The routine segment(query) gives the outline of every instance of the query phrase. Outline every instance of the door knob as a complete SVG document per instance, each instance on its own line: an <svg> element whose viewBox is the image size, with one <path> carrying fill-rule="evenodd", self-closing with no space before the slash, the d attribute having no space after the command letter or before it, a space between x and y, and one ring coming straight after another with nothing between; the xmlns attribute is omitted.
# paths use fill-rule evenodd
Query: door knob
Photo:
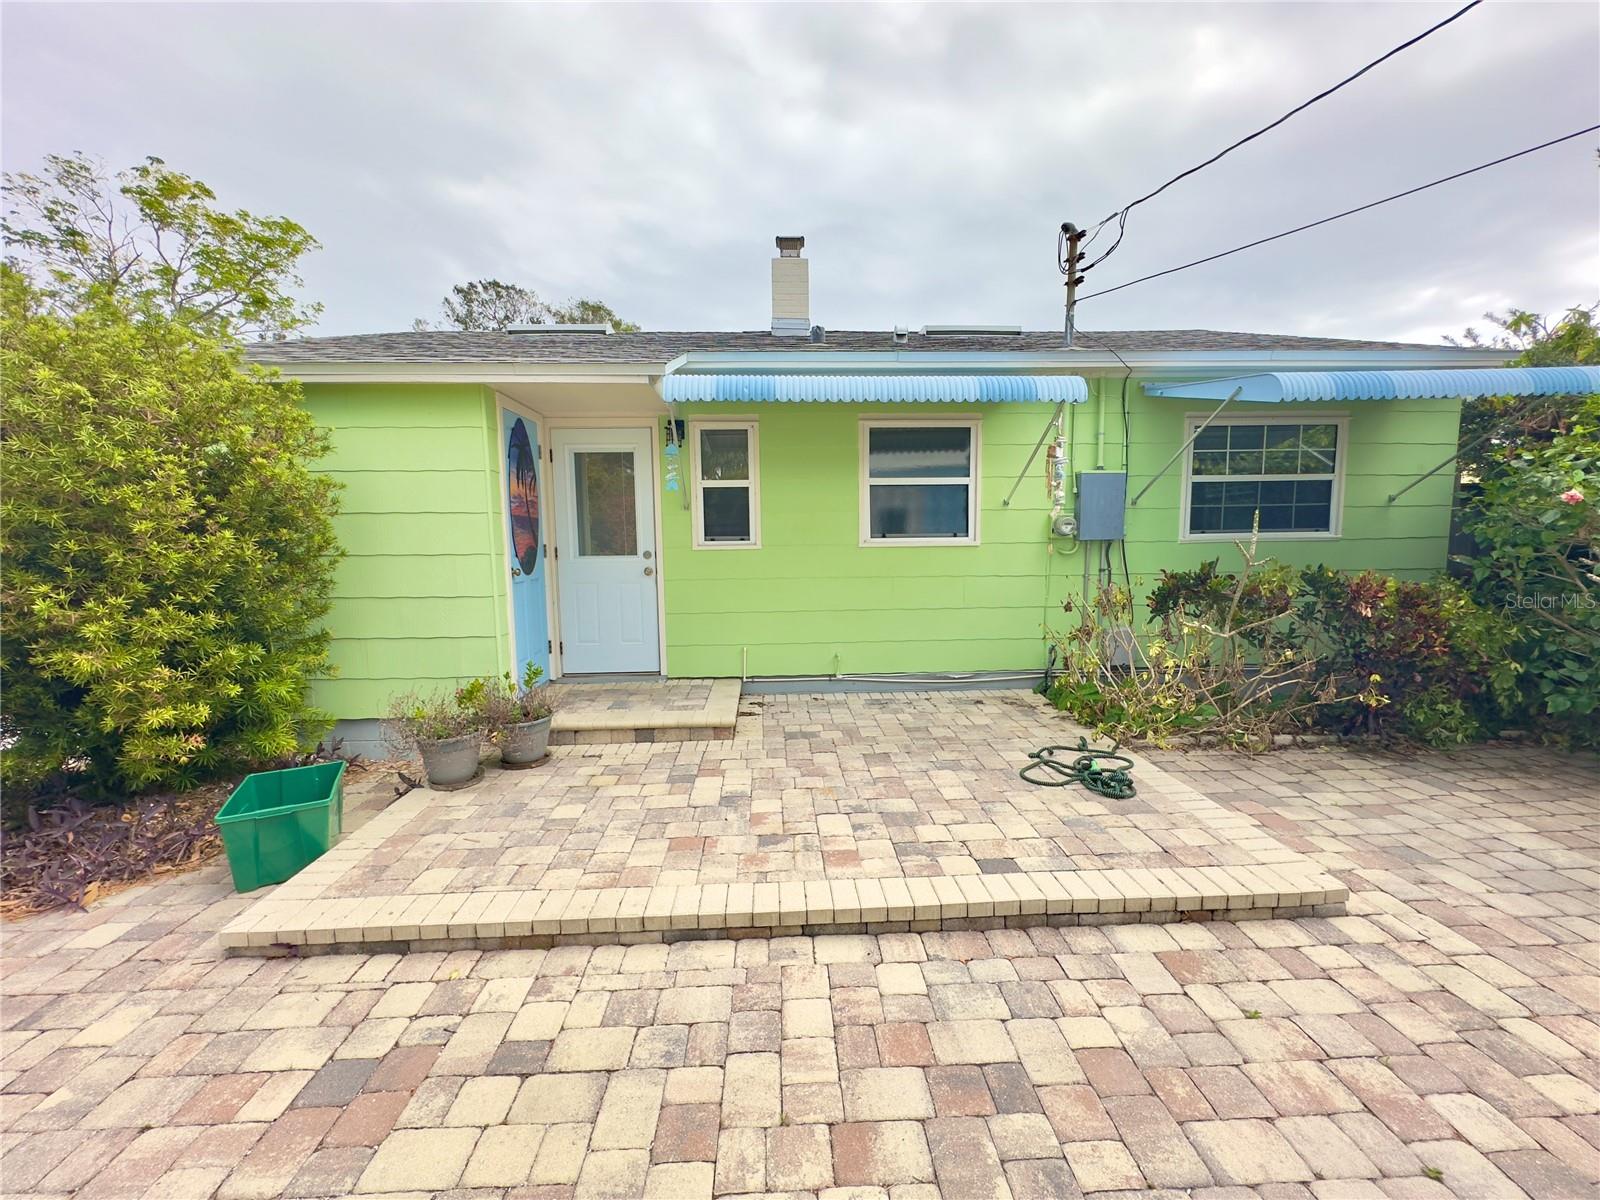
<svg viewBox="0 0 1600 1200"><path fill-rule="evenodd" d="M652 576L654 572L652 567L645 567L642 573L646 576Z"/></svg>
<svg viewBox="0 0 1600 1200"><path fill-rule="evenodd" d="M511 570L512 577L519 577L523 574L519 566L513 566Z"/></svg>

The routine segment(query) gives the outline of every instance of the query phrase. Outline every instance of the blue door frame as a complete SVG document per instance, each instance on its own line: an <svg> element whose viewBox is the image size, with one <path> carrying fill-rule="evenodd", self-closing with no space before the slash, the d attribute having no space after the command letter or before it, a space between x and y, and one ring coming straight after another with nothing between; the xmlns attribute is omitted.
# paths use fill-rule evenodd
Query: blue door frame
<svg viewBox="0 0 1600 1200"><path fill-rule="evenodd" d="M508 547L507 558L512 625L514 674L519 682L530 662L540 668L548 680L550 671L549 625L546 598L546 547L549 536L541 509L542 464L538 424L509 410L502 410L505 456L505 479Z"/></svg>

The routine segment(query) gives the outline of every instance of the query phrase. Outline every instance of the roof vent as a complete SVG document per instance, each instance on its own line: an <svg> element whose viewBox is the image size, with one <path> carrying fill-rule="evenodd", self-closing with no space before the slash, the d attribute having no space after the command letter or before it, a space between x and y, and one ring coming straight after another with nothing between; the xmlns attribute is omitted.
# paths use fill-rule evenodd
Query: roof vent
<svg viewBox="0 0 1600 1200"><path fill-rule="evenodd" d="M809 332L809 339L812 344L824 344L826 336L824 327L819 324L817 325L812 325Z"/></svg>
<svg viewBox="0 0 1600 1200"><path fill-rule="evenodd" d="M995 325L973 325L948 324L944 325L925 325L922 330L923 335L931 337L966 335L983 335L1020 336L1022 330L1020 326Z"/></svg>
<svg viewBox="0 0 1600 1200"><path fill-rule="evenodd" d="M589 334L607 336L614 333L614 328L610 322L595 324L515 324L508 327L507 332L519 334L550 333L573 334Z"/></svg>
<svg viewBox="0 0 1600 1200"><path fill-rule="evenodd" d="M893 332L893 339L896 344L906 344L909 340L909 328L903 325L895 325Z"/></svg>

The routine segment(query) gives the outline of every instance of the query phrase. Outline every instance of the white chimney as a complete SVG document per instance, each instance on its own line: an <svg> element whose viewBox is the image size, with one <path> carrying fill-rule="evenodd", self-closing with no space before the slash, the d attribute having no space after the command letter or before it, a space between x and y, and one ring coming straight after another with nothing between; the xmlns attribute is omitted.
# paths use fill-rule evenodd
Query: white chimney
<svg viewBox="0 0 1600 1200"><path fill-rule="evenodd" d="M775 241L780 254L772 260L772 334L780 336L808 336L810 328L809 305L809 263L801 255L805 239L801 236L778 236Z"/></svg>

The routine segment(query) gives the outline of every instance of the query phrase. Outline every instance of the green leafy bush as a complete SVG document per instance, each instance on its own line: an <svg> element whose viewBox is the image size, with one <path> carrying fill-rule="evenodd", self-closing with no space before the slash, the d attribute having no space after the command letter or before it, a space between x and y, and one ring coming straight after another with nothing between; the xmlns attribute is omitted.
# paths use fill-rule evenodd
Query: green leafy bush
<svg viewBox="0 0 1600 1200"><path fill-rule="evenodd" d="M194 783L214 771L281 758L315 742L327 721L306 703L309 681L329 672L328 636L320 624L329 607L337 549L331 519L336 506L336 485L309 469L327 443L299 404L299 388L243 365L236 346L171 315L94 296L76 313L47 312L38 292L10 267L0 267L0 367L5 375L3 532L0 589L5 685L0 721L7 783L33 787L62 777L101 795Z"/></svg>
<svg viewBox="0 0 1600 1200"><path fill-rule="evenodd" d="M1401 581L1372 572L1350 574L1319 567L1298 570L1255 557L1254 545L1241 547L1245 565L1238 574L1220 572L1216 559L1192 570L1163 572L1147 601L1155 624L1133 643L1134 667L1113 667L1106 631L1133 627L1131 598L1121 589L1109 588L1058 641L1063 668L1050 693L1053 702L1107 735L1161 742L1192 733L1247 747L1265 747L1277 733L1315 730L1384 735L1397 733L1434 745L1460 744L1495 728L1517 694L1516 630L1500 613L1478 606L1464 588L1451 580Z"/></svg>
<svg viewBox="0 0 1600 1200"><path fill-rule="evenodd" d="M1438 686L1406 700L1399 709L1402 730L1407 736L1427 745L1439 748L1469 744L1482 738L1486 732L1484 724L1461 697L1452 694L1448 687Z"/></svg>
<svg viewBox="0 0 1600 1200"><path fill-rule="evenodd" d="M1250 569L1235 575L1219 571L1219 560L1213 559L1189 571L1163 571L1147 602L1151 615L1163 622L1181 616L1214 629L1230 628L1239 631L1247 642L1260 645L1278 627L1277 621L1290 613L1299 589L1299 580L1294 569L1268 561L1252 561Z"/></svg>
<svg viewBox="0 0 1600 1200"><path fill-rule="evenodd" d="M1238 576L1219 572L1215 560L1187 572L1164 572L1148 600L1156 625L1135 638L1132 595L1117 586L1104 587L1078 615L1078 624L1057 639L1062 673L1050 689L1053 702L1102 733L1121 739L1137 738L1159 745L1194 735L1246 748L1266 748L1277 733L1309 724L1317 712L1338 703L1383 704L1365 682L1325 671L1314 647L1306 644L1291 620L1300 580L1293 570L1256 558L1254 544L1241 547L1246 564Z"/></svg>
<svg viewBox="0 0 1600 1200"><path fill-rule="evenodd" d="M1371 694L1363 700L1326 706L1320 720L1347 733L1384 733L1395 718L1415 737L1417 724L1410 713L1459 708L1478 722L1492 722L1516 693L1517 661L1507 652L1515 634L1508 622L1477 605L1462 586L1447 578L1425 581L1399 580L1371 571L1354 574L1318 567L1303 570L1294 617L1296 633L1320 645L1323 668L1330 676L1368 680ZM1423 696L1432 697L1431 703L1412 708Z"/></svg>
<svg viewBox="0 0 1600 1200"><path fill-rule="evenodd" d="M1465 526L1476 544L1476 552L1467 562L1474 594L1482 604L1498 609L1514 627L1523 711L1534 728L1548 727L1583 744L1600 744L1593 717L1600 708L1600 396L1577 401L1561 432L1545 441L1526 441L1503 449L1501 468L1487 475L1465 513Z"/></svg>

